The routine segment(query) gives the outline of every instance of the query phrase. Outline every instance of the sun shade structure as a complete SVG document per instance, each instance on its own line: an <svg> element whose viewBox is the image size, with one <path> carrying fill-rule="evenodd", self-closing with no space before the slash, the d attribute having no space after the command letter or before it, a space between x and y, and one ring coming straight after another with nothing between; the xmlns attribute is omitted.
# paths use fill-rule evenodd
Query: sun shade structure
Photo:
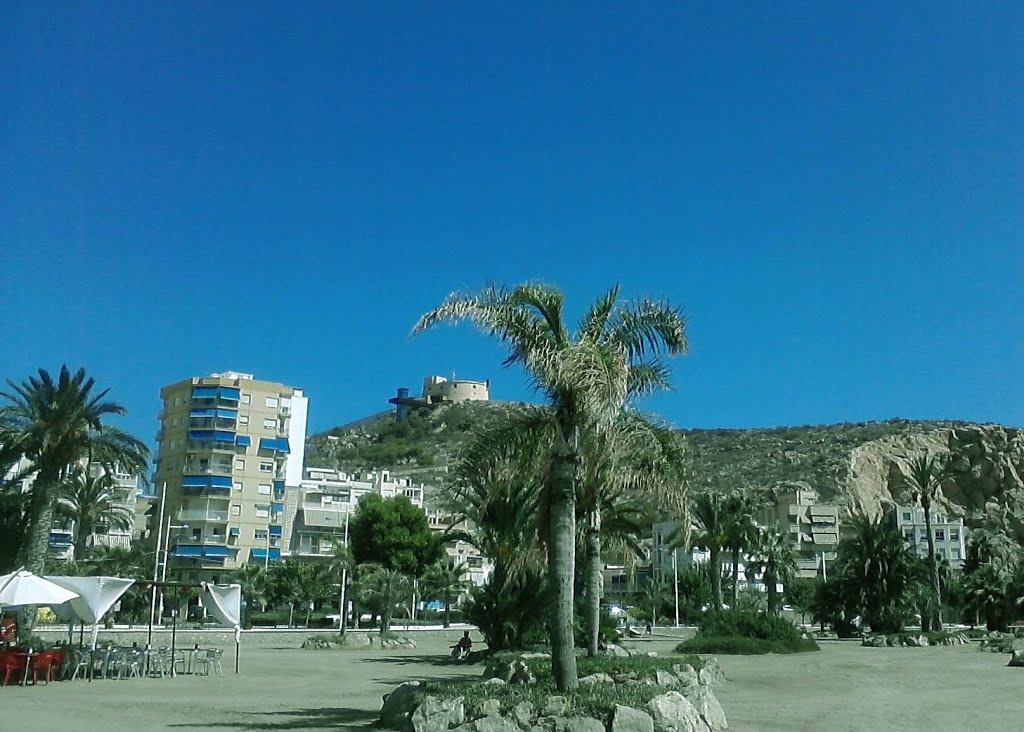
<svg viewBox="0 0 1024 732"><path fill-rule="evenodd" d="M207 610L221 625L233 628L236 646L235 663L235 673L239 671L240 642L241 638L241 588L240 584L222 585L215 585L205 582L201 583L200 601Z"/></svg>
<svg viewBox="0 0 1024 732"><path fill-rule="evenodd" d="M70 622L76 619L92 625L91 647L95 649L100 620L121 597L127 589L134 584L134 580L102 576L93 577L73 576L50 576L45 578L69 591L76 592L78 596L53 609L61 619Z"/></svg>
<svg viewBox="0 0 1024 732"><path fill-rule="evenodd" d="M20 569L7 575L0 576L0 606L5 607L43 606L56 607L80 596L76 592L24 569Z"/></svg>

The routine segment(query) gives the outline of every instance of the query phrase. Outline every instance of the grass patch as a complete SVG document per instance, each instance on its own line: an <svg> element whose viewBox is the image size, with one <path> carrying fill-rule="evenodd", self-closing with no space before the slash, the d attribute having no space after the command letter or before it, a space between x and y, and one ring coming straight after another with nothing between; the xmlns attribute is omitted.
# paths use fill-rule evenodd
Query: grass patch
<svg viewBox="0 0 1024 732"><path fill-rule="evenodd" d="M695 637L679 644L676 649L678 653L743 655L786 654L819 651L819 647L814 640L806 636L792 623L786 619L761 613L739 610L727 610L705 614Z"/></svg>
<svg viewBox="0 0 1024 732"><path fill-rule="evenodd" d="M698 656L670 656L658 657L636 656L625 658L605 656L577 658L579 677L603 672L615 678L628 677L626 683L600 684L580 688L574 693L565 695L569 704L569 716L589 716L603 721L617 704L639 708L644 708L649 700L665 692L663 687L642 683L645 678L653 678L658 670L671 672L673 665L689 664L698 671L704 662ZM486 685L480 682L456 683L429 682L423 693L446 698L463 697L468 716L472 717L485 700L498 699L505 713L521 702L529 702L539 709L547 703L549 697L561 693L556 690L552 675L550 658L524 659L538 681L534 684ZM520 653L502 653L492 655L490 661L502 663L519 659Z"/></svg>

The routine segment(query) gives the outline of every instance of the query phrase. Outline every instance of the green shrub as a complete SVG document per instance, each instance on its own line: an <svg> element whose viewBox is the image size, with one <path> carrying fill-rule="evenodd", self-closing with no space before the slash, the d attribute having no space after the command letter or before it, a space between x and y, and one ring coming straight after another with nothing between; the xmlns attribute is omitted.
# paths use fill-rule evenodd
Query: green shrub
<svg viewBox="0 0 1024 732"><path fill-rule="evenodd" d="M496 568L484 586L473 588L464 613L467 620L477 626L484 636L489 649L496 651L526 648L545 639L544 624L545 617L546 587L545 574L542 568L529 564L517 571L510 571L504 568Z"/></svg>
<svg viewBox="0 0 1024 732"><path fill-rule="evenodd" d="M798 628L789 620L772 615L735 609L706 613L700 623L695 637L680 644L676 650L682 653L716 653L742 655L753 655L771 653L782 654L815 651L819 649L815 641L804 636Z"/></svg>

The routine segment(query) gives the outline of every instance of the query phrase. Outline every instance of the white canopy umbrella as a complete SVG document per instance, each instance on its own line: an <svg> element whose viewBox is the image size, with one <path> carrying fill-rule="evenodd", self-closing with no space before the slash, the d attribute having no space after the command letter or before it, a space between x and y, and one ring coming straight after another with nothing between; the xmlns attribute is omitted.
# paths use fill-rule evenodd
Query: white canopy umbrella
<svg viewBox="0 0 1024 732"><path fill-rule="evenodd" d="M204 582L201 586L200 601L209 612L221 625L234 628L234 633L236 645L235 664L235 672L238 674L241 632L241 586L237 584L223 585L215 585Z"/></svg>
<svg viewBox="0 0 1024 732"><path fill-rule="evenodd" d="M55 609L59 617L66 620L77 618L83 622L93 624L91 646L95 649L98 633L98 623L130 586L134 585L134 580L102 576L50 576L46 578L67 590L77 593L76 597Z"/></svg>
<svg viewBox="0 0 1024 732"><path fill-rule="evenodd" d="M0 576L0 607L45 606L57 606L78 597L79 593L68 589L24 569L20 569L7 575Z"/></svg>

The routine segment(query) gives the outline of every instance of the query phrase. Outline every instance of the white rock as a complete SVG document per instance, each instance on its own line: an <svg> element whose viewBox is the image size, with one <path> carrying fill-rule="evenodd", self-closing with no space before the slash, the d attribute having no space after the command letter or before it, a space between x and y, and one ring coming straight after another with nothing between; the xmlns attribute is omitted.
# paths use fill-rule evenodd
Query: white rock
<svg viewBox="0 0 1024 732"><path fill-rule="evenodd" d="M694 705L680 693L671 691L653 698L649 701L647 709L652 718L656 732L711 732L709 728Z"/></svg>
<svg viewBox="0 0 1024 732"><path fill-rule="evenodd" d="M654 723L652 718L649 714L631 707L616 705L612 712L608 726L608 732L654 732Z"/></svg>

